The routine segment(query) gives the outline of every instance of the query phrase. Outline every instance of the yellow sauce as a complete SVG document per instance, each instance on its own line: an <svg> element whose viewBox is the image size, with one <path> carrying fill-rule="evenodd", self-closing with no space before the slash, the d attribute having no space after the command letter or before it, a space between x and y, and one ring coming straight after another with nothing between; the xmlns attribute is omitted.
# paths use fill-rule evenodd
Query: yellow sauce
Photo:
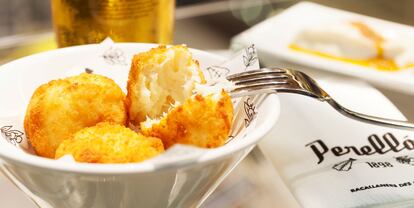
<svg viewBox="0 0 414 208"><path fill-rule="evenodd" d="M358 29L360 33L368 39L370 39L375 45L377 49L377 58L382 59L384 59L384 51L382 46L384 41L384 38L379 34L378 34L373 30L365 24L360 22L351 22L351 25Z"/></svg>
<svg viewBox="0 0 414 208"><path fill-rule="evenodd" d="M326 58L359 65L367 67L375 68L379 70L388 71L395 71L407 68L414 67L414 63L403 66L398 66L394 60L385 59L384 54L384 50L382 46L384 41L384 38L369 27L365 24L361 22L351 22L351 25L358 29L361 34L374 42L377 49L377 56L369 59L363 60L352 59L348 58L335 56L322 52L310 49L303 48L293 43L289 45L289 48L295 51L301 52Z"/></svg>

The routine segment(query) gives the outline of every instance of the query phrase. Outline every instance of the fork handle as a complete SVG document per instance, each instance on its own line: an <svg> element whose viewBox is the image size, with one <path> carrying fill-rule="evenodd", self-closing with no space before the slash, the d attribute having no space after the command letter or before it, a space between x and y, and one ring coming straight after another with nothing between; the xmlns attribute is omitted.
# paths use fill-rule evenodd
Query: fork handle
<svg viewBox="0 0 414 208"><path fill-rule="evenodd" d="M332 107L343 115L348 117L354 119L367 123L379 125L389 127L408 130L414 130L414 124L406 121L397 120L384 118L373 116L368 115L356 112L348 109L344 107L338 103L333 99L329 97L323 100L327 102L332 106Z"/></svg>

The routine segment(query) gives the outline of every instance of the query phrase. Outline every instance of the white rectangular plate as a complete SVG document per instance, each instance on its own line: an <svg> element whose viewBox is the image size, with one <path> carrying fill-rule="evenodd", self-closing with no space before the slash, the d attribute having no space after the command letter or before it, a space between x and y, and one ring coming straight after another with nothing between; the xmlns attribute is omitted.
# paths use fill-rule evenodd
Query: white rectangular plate
<svg viewBox="0 0 414 208"><path fill-rule="evenodd" d="M276 65L281 61L290 63L298 67L297 69L306 72L306 67L338 73L360 78L368 81L378 86L412 94L414 94L414 68L405 69L395 72L387 72L357 65L298 52L292 50L288 47L300 30L309 26L321 24L328 22L355 21L355 20L362 21L376 28L381 28L381 30L392 30L405 37L410 37L414 38L414 28L409 26L382 20L358 14L331 8L308 2L301 2L287 9L281 13L273 17L268 19L237 36L233 40L233 47L244 46L253 43L256 45L263 62L267 65Z"/></svg>

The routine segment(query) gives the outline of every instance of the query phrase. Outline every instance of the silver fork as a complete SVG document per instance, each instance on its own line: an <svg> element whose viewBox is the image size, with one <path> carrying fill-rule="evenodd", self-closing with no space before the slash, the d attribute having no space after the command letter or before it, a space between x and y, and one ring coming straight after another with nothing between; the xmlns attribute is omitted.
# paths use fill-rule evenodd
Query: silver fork
<svg viewBox="0 0 414 208"><path fill-rule="evenodd" d="M367 115L350 110L340 105L319 86L314 79L302 72L290 69L274 68L264 68L259 70L253 70L231 75L226 77L228 80L233 82L236 86L230 93L231 97L235 98L244 96L268 93L279 93L283 92L300 94L312 97L328 103L336 110L340 113L350 118L358 120L367 123L403 129L414 129L414 124L404 121L390 119Z"/></svg>

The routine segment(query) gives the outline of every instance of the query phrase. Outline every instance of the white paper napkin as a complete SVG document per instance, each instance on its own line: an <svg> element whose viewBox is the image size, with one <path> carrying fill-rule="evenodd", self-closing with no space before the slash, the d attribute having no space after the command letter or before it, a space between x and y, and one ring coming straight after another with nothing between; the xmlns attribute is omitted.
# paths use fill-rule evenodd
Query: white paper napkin
<svg viewBox="0 0 414 208"><path fill-rule="evenodd" d="M414 132L404 131L367 124L347 118L337 112L327 104L304 96L291 94L281 94L281 116L278 124L260 144L261 149L272 161L275 167L301 206L308 208L353 207L364 207L377 205L388 206L396 205L409 207L414 205L410 202L414 197ZM325 84L332 93L338 93L337 97L348 95L348 107L364 112L369 111L374 114L381 115L386 114L394 118L400 119L404 118L398 110L384 97L379 92L363 83L350 79L326 79ZM353 86L346 88L346 84Z"/></svg>

